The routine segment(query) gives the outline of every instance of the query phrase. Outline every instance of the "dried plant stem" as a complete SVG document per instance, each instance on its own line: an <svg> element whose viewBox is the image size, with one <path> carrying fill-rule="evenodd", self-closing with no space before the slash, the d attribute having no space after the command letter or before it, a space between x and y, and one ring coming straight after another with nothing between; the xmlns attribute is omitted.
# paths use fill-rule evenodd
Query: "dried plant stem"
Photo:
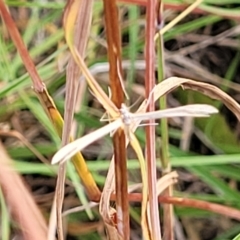
<svg viewBox="0 0 240 240"><path fill-rule="evenodd" d="M162 166L164 175L169 173L171 170L169 158L169 145L168 124L167 119L162 119L160 124L161 134L160 157L161 155L160 159ZM174 219L173 216L173 206L170 204L164 204L163 207L163 240L173 240L174 238L173 223ZM164 56L163 40L162 36L159 36L157 49L158 53L158 81L160 82L164 80L165 79ZM165 95L160 98L159 102L160 106L160 109L165 109L167 108L166 99L166 95ZM172 194L172 186L169 186L164 192L164 196L171 196Z"/></svg>
<svg viewBox="0 0 240 240"><path fill-rule="evenodd" d="M170 174L171 168L169 158L169 145L168 124L167 119L162 119L160 125L161 134L160 155L160 159L163 170L163 175ZM174 240L173 221L174 221L173 214L173 206L170 204L163 204L163 240ZM157 46L158 72L158 82L162 82L165 78L165 66L164 49L163 45L164 45L163 35L159 35L157 42ZM159 0L158 5L159 3L159 11L157 14L159 15L158 20L158 26L163 26L163 1ZM160 109L166 109L167 107L166 101L167 101L166 94L159 99ZM169 185L163 192L164 196L172 196L172 185Z"/></svg>
<svg viewBox="0 0 240 240"><path fill-rule="evenodd" d="M112 101L119 109L124 101L124 88L122 80L121 48L120 37L120 30L118 20L118 11L116 3L116 0L104 0L104 12L106 27L107 38L108 48L108 54L110 70L109 73L110 79L110 83L112 94ZM128 193L127 190L127 169L126 152L125 145L126 147L126 142L124 130L120 128L116 132L113 137L114 154L115 170L115 177L116 199L117 221L117 227L118 233L122 238L126 240L130 238L129 219L129 212L128 201L126 197Z"/></svg>
<svg viewBox="0 0 240 240"><path fill-rule="evenodd" d="M160 223L157 196L156 182L157 184L156 170L155 143L155 127L153 126L154 120L148 121L149 125L146 128L146 155L147 167L148 167L147 171L148 181L149 195L150 217L150 225L152 229L150 230L152 239L161 239ZM154 67L155 63L155 57L154 36L155 32L156 10L156 0L149 0L147 6L146 29L146 43L145 47L146 65L145 81L146 93L146 97L148 98L151 92L155 85L155 71ZM152 95L149 104L148 111L154 111L154 104L153 97Z"/></svg>
<svg viewBox="0 0 240 240"><path fill-rule="evenodd" d="M11 36L12 40L17 48L26 68L33 82L33 87L36 92L43 92L45 88L44 84L41 80L38 74L34 64L20 35L19 31L18 31L14 22L8 11L8 10L3 0L0 0L0 8L1 16L3 19Z"/></svg>
<svg viewBox="0 0 240 240"><path fill-rule="evenodd" d="M71 138L70 136L72 130L73 136L77 133L73 131L72 125L74 112L77 107L80 108L81 106L81 102L76 102L77 98L83 99L84 94L78 91L80 85L86 85L86 81L78 81L81 74L80 69L72 56L66 70L66 89L64 119L64 123L62 137L62 144L63 146L67 144ZM80 55L84 58L85 54L86 46L88 41L91 21L92 21L92 10L93 0L89 0L87 1L81 1L81 6L78 11L76 21L75 29L77 30L73 37L74 39L74 44ZM94 181L94 180L89 172L83 172L79 175L85 178L89 175L88 183L92 182L93 189L91 191L90 195L100 196L100 191ZM83 205L85 205L89 202L84 194L84 197L79 194L78 195ZM89 217L93 220L93 215L91 211L87 208L86 210ZM74 165L76 169L80 167L76 166L76 162L75 161Z"/></svg>
<svg viewBox="0 0 240 240"><path fill-rule="evenodd" d="M186 198L176 197L159 196L157 200L161 203L166 203L175 205L180 206L190 207L193 208L200 209L212 212L226 216L239 221L240 219L240 213L239 209L234 208L214 203L212 203L200 200ZM142 201L142 195L139 193L132 193L128 195L128 200L131 202L138 202ZM115 200L115 195L111 195L111 200Z"/></svg>

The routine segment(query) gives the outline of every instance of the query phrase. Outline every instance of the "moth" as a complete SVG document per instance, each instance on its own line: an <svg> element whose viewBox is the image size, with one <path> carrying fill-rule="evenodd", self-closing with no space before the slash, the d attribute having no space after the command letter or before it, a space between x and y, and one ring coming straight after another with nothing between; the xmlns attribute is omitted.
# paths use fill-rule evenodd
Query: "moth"
<svg viewBox="0 0 240 240"><path fill-rule="evenodd" d="M77 153L92 143L110 133L115 131L119 128L128 129L130 132L130 125L137 121L146 121L152 119L156 119L178 117L208 117L212 114L218 113L218 110L214 107L210 105L206 104L193 104L172 108L150 112L142 113L133 113L129 112L128 108L123 104L119 110L119 118L105 126L78 139L68 144L63 147L53 156L52 160L52 164L57 164L55 163L63 162L69 159Z"/></svg>

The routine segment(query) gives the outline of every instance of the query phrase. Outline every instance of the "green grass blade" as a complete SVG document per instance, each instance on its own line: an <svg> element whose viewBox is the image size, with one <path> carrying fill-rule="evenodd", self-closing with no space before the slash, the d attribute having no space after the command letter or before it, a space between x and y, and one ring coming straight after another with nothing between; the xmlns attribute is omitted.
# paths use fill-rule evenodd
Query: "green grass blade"
<svg viewBox="0 0 240 240"><path fill-rule="evenodd" d="M53 126L50 120L43 109L41 104L34 98L28 97L30 96L25 93L21 92L20 95L26 105L38 120L44 127L47 131L49 134L51 138L57 146L60 146L60 139Z"/></svg>
<svg viewBox="0 0 240 240"><path fill-rule="evenodd" d="M220 198L224 199L225 201L229 201L239 202L240 194L232 189L223 181L219 178L214 176L208 169L207 167L203 166L199 166L197 167L187 167L187 169L193 173L201 178L201 180L208 184L214 191L214 192L218 194Z"/></svg>

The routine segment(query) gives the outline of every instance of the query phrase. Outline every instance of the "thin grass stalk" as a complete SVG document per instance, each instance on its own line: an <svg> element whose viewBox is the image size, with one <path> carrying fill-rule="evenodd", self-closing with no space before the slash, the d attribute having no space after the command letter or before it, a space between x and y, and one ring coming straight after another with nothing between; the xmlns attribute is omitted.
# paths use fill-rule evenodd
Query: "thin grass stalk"
<svg viewBox="0 0 240 240"><path fill-rule="evenodd" d="M73 57L72 57L69 64L67 69L66 96L64 117L65 123L63 127L62 136L62 146L66 145L69 141L71 130L72 123L77 91L78 87L78 80L80 71L77 65L74 61ZM60 163L59 165L57 182L56 187L56 200L57 226L58 238L64 240L63 227L62 216L62 209L64 197L64 189L66 170L66 163ZM86 13L85 17L87 26L82 26L80 30L77 31L80 36L85 29L85 27L89 30L89 24L87 19L90 17L91 19L91 14L89 14L89 10L87 7L91 7L91 3L88 5L81 1L81 6L77 13L79 17L77 22L79 27L81 19L83 23L82 16ZM77 46L81 56L83 56L86 45L86 41L87 37L85 32L85 36L81 38L82 42L81 43L78 37L74 36L74 42ZM67 4L64 11L64 17L68 16L72 9L72 4L77 4L70 0ZM80 12L84 10L86 12ZM92 179L93 183L95 181Z"/></svg>
<svg viewBox="0 0 240 240"><path fill-rule="evenodd" d="M160 158L163 169L167 169L169 165L169 157L168 159L169 151L169 146L168 142L169 140L168 131L168 127L167 118L162 118L161 121L160 127L161 133L161 158ZM164 80L166 75L165 74L164 49L163 45L164 43L163 36L159 34L159 37L157 41L157 50L158 68L157 66L158 74L157 72L158 77L158 81L159 83L163 81ZM167 108L166 99L166 94L159 99L160 109L165 109Z"/></svg>
<svg viewBox="0 0 240 240"><path fill-rule="evenodd" d="M104 12L106 28L108 48L108 56L110 69L109 69L111 92L112 90L112 100L119 109L124 101L124 96L122 78L121 49L120 34L118 20L118 11L117 6L115 0L104 0ZM125 134L123 130L119 128L113 137L114 154L115 170L115 175L116 197L117 223L117 227L119 235L124 239L128 240L130 236L129 221L129 209L127 195L128 195L127 176L127 172L126 149L125 150L126 143Z"/></svg>
<svg viewBox="0 0 240 240"><path fill-rule="evenodd" d="M164 175L169 173L171 170L169 158L169 143L168 124L168 120L165 118L161 120L160 124L161 136L161 143L159 147L160 151L160 159ZM174 240L173 221L173 206L170 204L163 204L163 240ZM164 47L164 43L163 36L159 34L159 38L157 40L157 48L158 70L158 82L162 82L166 77L165 72ZM159 27L163 25L163 2L159 0L159 10L158 25ZM166 94L159 99L160 110L167 109L167 102ZM172 196L172 186L170 186L163 192L164 196Z"/></svg>
<svg viewBox="0 0 240 240"><path fill-rule="evenodd" d="M63 226L62 213L62 209L64 197L64 187L66 171L66 163L60 163L59 165L58 172L58 176L56 186L56 198L54 198L54 201L56 201L56 217L57 231L58 239L60 240L64 240Z"/></svg>
<svg viewBox="0 0 240 240"><path fill-rule="evenodd" d="M151 231L152 239L161 239L159 212L157 197L157 190L156 188L157 184L156 167L155 144L155 128L153 125L154 121L149 119L148 124L149 124L146 128L146 158L148 170L147 174L148 178L149 197L150 215L150 224L152 228ZM146 97L148 98L155 84L155 67L154 69L155 61L155 51L154 38L155 32L156 10L156 0L149 0L147 5L146 28L146 43L145 47L146 69L145 77ZM150 96L151 97L148 109L148 111L154 111L155 107L154 105L153 96Z"/></svg>

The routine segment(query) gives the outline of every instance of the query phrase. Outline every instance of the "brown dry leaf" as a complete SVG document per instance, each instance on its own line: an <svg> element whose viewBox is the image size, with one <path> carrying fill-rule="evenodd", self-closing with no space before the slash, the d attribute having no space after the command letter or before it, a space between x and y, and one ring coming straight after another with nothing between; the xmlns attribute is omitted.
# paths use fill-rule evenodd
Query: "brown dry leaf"
<svg viewBox="0 0 240 240"><path fill-rule="evenodd" d="M112 213L110 203L110 198L112 193L115 192L115 184L114 177L115 179L114 164L114 155L111 160L106 179L102 193L99 205L99 210L100 214L102 217L105 225L108 230L109 234L111 231L115 231L115 234L117 234L117 231L115 225L112 221Z"/></svg>
<svg viewBox="0 0 240 240"><path fill-rule="evenodd" d="M117 230L116 226L113 226L115 225L111 223L111 224L108 223L104 221L105 226L107 231L107 234L109 238L109 240L123 240L121 236L119 234Z"/></svg>

